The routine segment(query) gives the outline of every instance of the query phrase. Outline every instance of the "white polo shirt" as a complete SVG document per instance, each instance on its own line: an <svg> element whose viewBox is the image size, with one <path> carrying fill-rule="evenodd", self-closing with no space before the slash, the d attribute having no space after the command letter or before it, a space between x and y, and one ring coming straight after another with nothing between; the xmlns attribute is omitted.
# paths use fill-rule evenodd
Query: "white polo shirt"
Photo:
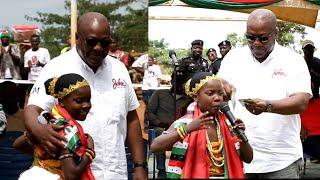
<svg viewBox="0 0 320 180"><path fill-rule="evenodd" d="M32 89L28 104L33 104L39 106L45 110L50 111L54 104L54 100L51 96L45 95L44 83L47 79L67 73L76 73L82 75L89 82L91 89L91 99L92 107L85 121L79 121L85 132L90 134L93 138L96 152L96 156L91 167L93 171L94 175L97 180L112 179L127 179L127 166L125 148L124 144L127 132L127 113L137 108L139 104L127 70L123 63L114 58L107 56L95 74L86 64L85 64L76 51L76 48L72 48L71 50L51 60L43 69Z"/></svg>
<svg viewBox="0 0 320 180"><path fill-rule="evenodd" d="M247 98L259 98L267 100L278 100L289 97L292 94L298 92L304 92L311 95L310 75L306 64L302 56L287 48L281 46L276 43L273 51L264 62L260 63L253 57L248 46L232 50L227 54L222 62L218 75L234 85L236 89L236 99ZM235 116L243 120L246 126L246 134L253 149L253 161L249 164L245 164L245 173L263 173L272 172L283 169L295 161L302 157L303 153L299 134L300 134L301 121L299 114L286 115L282 115L274 113L263 113L259 115L253 115L237 101L234 111Z"/></svg>

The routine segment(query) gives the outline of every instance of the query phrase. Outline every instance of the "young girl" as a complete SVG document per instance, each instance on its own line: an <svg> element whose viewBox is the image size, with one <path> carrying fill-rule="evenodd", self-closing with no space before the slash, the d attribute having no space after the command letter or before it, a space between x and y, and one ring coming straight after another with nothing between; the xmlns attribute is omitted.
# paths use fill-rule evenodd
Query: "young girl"
<svg viewBox="0 0 320 180"><path fill-rule="evenodd" d="M93 175L90 168L90 164L95 156L94 148L92 139L88 134L84 134L82 127L76 120L84 121L91 107L91 94L88 82L81 76L77 74L69 73L71 74L65 74L59 77L51 78L45 82L46 93L58 99L58 103L53 108L51 114L44 114L53 116L45 118L50 121L48 123L63 125L64 129L59 132L65 136L68 141L65 143L67 148L54 157L46 153L43 147L35 141L31 134L26 131L23 136L17 138L13 145L16 149L26 150L25 147L31 147L27 145L33 146L34 159L33 166L40 167L54 174L58 174L61 179L69 180L73 179L90 180L94 179ZM24 173L19 177L22 179L26 173ZM46 123L42 121L41 123Z"/></svg>
<svg viewBox="0 0 320 180"><path fill-rule="evenodd" d="M226 117L219 111L220 104L223 102L223 89L222 84L216 76L208 72L199 72L192 77L185 85L186 94L192 97L194 101L188 108L188 114L177 120L170 126L168 130L154 140L151 146L152 152L163 152L172 150L171 156L167 170L167 178L215 178L219 177L224 178L244 178L242 161L249 163L253 157L253 152L249 142L243 142L234 135L233 128L240 128L244 130L244 125L241 120L237 119L234 127L228 126ZM236 150L239 149L239 154Z"/></svg>

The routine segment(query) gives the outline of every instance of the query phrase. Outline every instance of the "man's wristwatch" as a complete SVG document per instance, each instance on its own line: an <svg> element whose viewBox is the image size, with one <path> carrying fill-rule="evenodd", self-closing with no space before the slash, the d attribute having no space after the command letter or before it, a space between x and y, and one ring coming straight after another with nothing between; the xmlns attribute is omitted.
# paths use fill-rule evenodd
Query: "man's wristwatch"
<svg viewBox="0 0 320 180"><path fill-rule="evenodd" d="M265 111L268 112L272 112L272 104L270 103L271 102L266 100L266 107Z"/></svg>
<svg viewBox="0 0 320 180"><path fill-rule="evenodd" d="M143 161L145 162L139 163L134 162L134 168L141 167L147 170L148 165L147 162Z"/></svg>

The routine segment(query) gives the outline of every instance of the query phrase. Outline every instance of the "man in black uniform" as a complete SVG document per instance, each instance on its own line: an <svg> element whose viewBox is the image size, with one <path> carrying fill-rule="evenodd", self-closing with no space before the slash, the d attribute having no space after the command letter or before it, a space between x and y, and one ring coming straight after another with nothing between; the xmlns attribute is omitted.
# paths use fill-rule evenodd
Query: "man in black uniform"
<svg viewBox="0 0 320 180"><path fill-rule="evenodd" d="M309 40L305 40L302 44L302 49L304 53L304 58L308 66L309 71L311 76L311 82L312 86L313 98L319 98L320 77L320 59L314 56L315 47L313 41Z"/></svg>
<svg viewBox="0 0 320 180"><path fill-rule="evenodd" d="M182 88L178 86L184 85L186 81L192 77L196 72L200 72L201 71L203 72L208 71L208 60L202 58L203 45L203 41L201 40L195 40L190 44L192 45L191 50L191 55L182 59L179 61L179 65L177 71L177 84L178 82L177 88Z"/></svg>
<svg viewBox="0 0 320 180"><path fill-rule="evenodd" d="M230 50L231 49L231 45L230 41L226 40L221 42L218 44L218 46L220 50L221 57L219 58L210 65L210 72L214 73L212 74L217 74L217 73L219 70L221 63L221 62L225 56Z"/></svg>

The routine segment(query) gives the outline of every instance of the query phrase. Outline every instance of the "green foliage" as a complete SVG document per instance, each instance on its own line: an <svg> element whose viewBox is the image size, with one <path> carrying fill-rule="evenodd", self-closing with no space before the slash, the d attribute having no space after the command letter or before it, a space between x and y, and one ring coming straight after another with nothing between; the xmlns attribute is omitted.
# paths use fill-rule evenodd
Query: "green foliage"
<svg viewBox="0 0 320 180"><path fill-rule="evenodd" d="M277 41L280 45L292 48L293 49L298 52L299 52L299 48L298 50L295 49L296 45L295 46L296 40L296 35L301 35L299 36L303 39L306 34L305 29L306 28L301 25L297 24L283 21L279 21L277 24L279 31L277 39ZM233 47L241 46L245 46L247 43L247 41L244 34L242 37L237 37L239 36L235 33L231 33L227 35L227 38L231 43Z"/></svg>
<svg viewBox="0 0 320 180"><path fill-rule="evenodd" d="M285 46L294 47L295 39L294 35L296 34L300 34L301 38L304 38L305 34L306 36L305 27L302 26L294 23L284 22L285 21L281 21L277 23L277 25L279 29L278 38L277 40L279 44Z"/></svg>
<svg viewBox="0 0 320 180"><path fill-rule="evenodd" d="M130 7L130 4L134 2L139 2L139 0L118 0L114 3L99 3L92 0L77 0L77 11L78 16L90 11L98 12L104 14L109 20L112 32L118 39L118 46L125 51L129 51L134 50L140 52L147 51L148 47L148 23L147 18L148 20L147 2L139 9L134 9ZM60 15L52 13L47 13L37 12L37 17L31 17L27 15L25 17L27 20L34 21L41 23L43 28L40 35L42 40L41 46L48 48L52 58L60 54L60 50L65 46L66 46L65 41L70 33L70 13L64 15ZM65 0L65 9L70 12L71 5L69 0ZM120 9L123 9L124 8L123 13L120 13Z"/></svg>
<svg viewBox="0 0 320 180"><path fill-rule="evenodd" d="M149 49L148 51L149 55L150 55L156 58L158 62L158 64L162 66L162 74L170 75L172 72L172 64L169 55L168 43L165 42L163 38L159 41L157 40L149 41ZM190 49L175 49L176 55L178 60L188 56L190 52Z"/></svg>

